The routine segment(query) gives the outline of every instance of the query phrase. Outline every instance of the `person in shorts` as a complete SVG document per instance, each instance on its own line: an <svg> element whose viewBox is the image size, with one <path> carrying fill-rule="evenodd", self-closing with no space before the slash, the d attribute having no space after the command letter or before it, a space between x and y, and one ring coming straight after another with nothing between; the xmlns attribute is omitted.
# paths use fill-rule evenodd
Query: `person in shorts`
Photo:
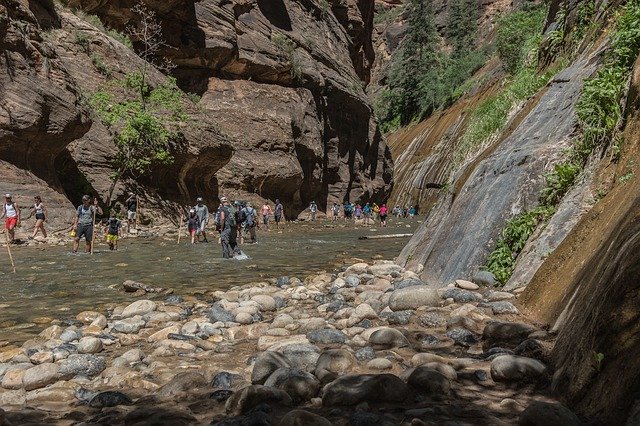
<svg viewBox="0 0 640 426"><path fill-rule="evenodd" d="M283 220L284 216L284 209L282 204L279 199L276 199L276 201L274 211L274 219L276 223L276 228L279 229L279 223Z"/></svg>
<svg viewBox="0 0 640 426"><path fill-rule="evenodd" d="M40 196L35 196L34 199L35 203L31 206L32 211L29 218L35 214L36 221L33 232L29 239L34 239L39 231L41 231L44 238L47 238L47 233L44 227L44 223L46 220L46 209L42 201Z"/></svg>
<svg viewBox="0 0 640 426"><path fill-rule="evenodd" d="M84 195L82 198L82 204L77 208L73 226L75 229L75 235L73 247L73 252L76 253L79 247L80 239L84 236L86 243L86 247L85 251L88 253L91 252L94 228L94 213L102 215L102 210L97 203L97 199L94 198L94 202L91 206L91 199L89 195Z"/></svg>
<svg viewBox="0 0 640 426"><path fill-rule="evenodd" d="M118 239L121 234L122 226L122 222L114 217L110 217L107 222L107 225L105 229L106 239L107 243L109 246L110 250L118 250Z"/></svg>
<svg viewBox="0 0 640 426"><path fill-rule="evenodd" d="M191 244L196 244L197 234L200 228L200 220L197 214L195 209L191 209L189 212L188 223L187 225L189 234L191 237Z"/></svg>
<svg viewBox="0 0 640 426"><path fill-rule="evenodd" d="M269 202L265 202L262 207L261 210L262 215L263 219L263 224L268 232L269 227L268 225L271 213L271 208L268 203Z"/></svg>
<svg viewBox="0 0 640 426"><path fill-rule="evenodd" d="M7 193L5 196L5 202L3 206L1 218L5 218L5 229L8 235L9 242L14 244L15 240L15 227L20 224L20 211L18 206L12 200L11 194Z"/></svg>
<svg viewBox="0 0 640 426"><path fill-rule="evenodd" d="M126 201L127 211L127 232L130 233L131 226L132 222L135 230L137 223L137 198L133 192L129 192L129 196Z"/></svg>
<svg viewBox="0 0 640 426"><path fill-rule="evenodd" d="M388 210L386 206L386 204L382 204L381 208L380 206L379 216L381 223L381 227L386 227L386 222L388 214Z"/></svg>
<svg viewBox="0 0 640 426"><path fill-rule="evenodd" d="M340 206L336 203L334 201L332 208L331 206L332 217L332 221L337 221L339 216L340 208Z"/></svg>
<svg viewBox="0 0 640 426"><path fill-rule="evenodd" d="M197 232L198 242L201 235L203 239L203 242L208 243L206 231L206 227L208 223L209 217L209 213L208 206L204 205L202 197L197 197L196 204L193 208L196 212L199 219L199 227Z"/></svg>

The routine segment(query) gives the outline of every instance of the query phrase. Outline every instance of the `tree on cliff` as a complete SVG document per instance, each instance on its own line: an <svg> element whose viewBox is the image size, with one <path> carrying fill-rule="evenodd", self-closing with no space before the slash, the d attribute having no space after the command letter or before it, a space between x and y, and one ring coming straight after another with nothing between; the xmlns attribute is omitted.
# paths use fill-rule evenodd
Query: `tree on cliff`
<svg viewBox="0 0 640 426"><path fill-rule="evenodd" d="M407 124L417 115L421 113L422 98L427 97L432 97L433 93L425 93L425 89L420 83L425 74L437 67L438 63L438 37L430 1L426 0L410 0L407 6L409 19L407 33L388 73L388 90L381 97L380 101L386 111L386 117L382 117L383 121L396 120L401 124Z"/></svg>
<svg viewBox="0 0 640 426"><path fill-rule="evenodd" d="M132 37L141 46L139 55L143 60L136 71L126 74L122 80L112 81L91 97L90 104L102 121L114 135L115 152L112 160L114 171L111 177L112 181L105 204L110 205L117 182L126 177L138 177L148 174L154 165L172 163L171 144L181 138L180 125L189 119L182 106L182 93L176 85L175 79L167 77L164 83L152 87L149 83L149 74L153 67L160 70L168 70L168 64L154 64L155 57L159 49L164 46L161 27L155 18L155 13L140 3L132 9L139 16L139 23L128 29Z"/></svg>
<svg viewBox="0 0 640 426"><path fill-rule="evenodd" d="M463 93L460 88L473 73L484 64L486 56L484 52L475 49L478 26L479 6L477 0L452 0L444 33L448 44L453 47L450 55L439 49L440 40L436 27L430 0L410 0L407 5L408 27L406 35L394 56L387 75L387 88L382 91L376 103L376 113L381 122L382 131L390 131L415 119L420 119L430 114L436 109L454 100Z"/></svg>

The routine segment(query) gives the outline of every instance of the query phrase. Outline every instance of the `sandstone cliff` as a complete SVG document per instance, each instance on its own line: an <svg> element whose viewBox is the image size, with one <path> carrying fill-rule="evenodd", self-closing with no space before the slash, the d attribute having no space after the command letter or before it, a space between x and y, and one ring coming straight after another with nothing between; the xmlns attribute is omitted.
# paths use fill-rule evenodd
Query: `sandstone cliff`
<svg viewBox="0 0 640 426"><path fill-rule="evenodd" d="M362 0L346 2L248 2L148 2L148 7L156 12L169 46L160 53L177 65L173 72L185 94L183 102L191 119L182 129L183 139L174 146L174 164L156 169L147 177L136 179L128 178L117 185L113 199L122 202L128 189L141 194L147 219L162 221L168 215L176 217L176 204L191 203L198 194L205 197L215 206L220 195L257 201L282 199L289 217L294 217L314 199L320 205L335 201L386 198L391 188L392 163L390 153L379 131L363 88L369 79L373 55L371 40L373 1ZM141 59L103 27L124 31L136 19L131 9L135 2L70 1L61 6L45 0L31 1L6 0L0 13L3 51L2 100L0 159L6 168L6 191L16 192L20 205L27 205L36 191L48 201L57 226L68 222L70 209L85 192L96 194L104 202L110 186L114 151L113 136L85 104L92 94L141 66ZM152 69L152 84L160 84L166 77ZM86 13L98 14L103 23L88 18Z"/></svg>
<svg viewBox="0 0 640 426"><path fill-rule="evenodd" d="M291 216L304 209L312 199L322 205L334 201L385 198L390 189L392 165L390 153L378 129L363 88L368 80L373 55L371 41L373 1L304 2L280 0L273 2L234 1L221 3L216 1L186 2L146 2L156 12L170 45L161 52L177 66L174 73L184 90L203 96L198 105L232 142L235 153L227 164L214 176L221 191L230 196L257 200L280 198ZM135 19L131 9L135 1L117 3L88 0L71 0L69 5L97 15L109 26L122 30Z"/></svg>

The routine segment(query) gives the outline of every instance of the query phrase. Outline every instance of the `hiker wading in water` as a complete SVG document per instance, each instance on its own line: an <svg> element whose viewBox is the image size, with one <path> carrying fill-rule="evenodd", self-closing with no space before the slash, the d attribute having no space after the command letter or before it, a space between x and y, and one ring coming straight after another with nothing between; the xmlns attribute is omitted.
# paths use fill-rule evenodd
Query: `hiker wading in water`
<svg viewBox="0 0 640 426"><path fill-rule="evenodd" d="M5 218L5 229L8 234L8 238L10 243L15 243L15 227L20 224L20 211L18 207L12 200L11 194L7 193L5 196L5 202L3 206L1 218Z"/></svg>
<svg viewBox="0 0 640 426"><path fill-rule="evenodd" d="M102 210L97 203L97 199L94 198L94 202L92 206L90 202L91 199L89 195L84 195L82 198L82 204L77 208L76 213L72 227L75 229L75 236L73 246L73 252L76 253L79 247L80 238L84 235L86 243L86 252L89 253L91 252L92 241L94 229L94 211L98 214L102 215Z"/></svg>
<svg viewBox="0 0 640 426"><path fill-rule="evenodd" d="M220 238L222 249L222 257L226 259L231 258L236 254L240 254L237 245L237 224L235 216L235 210L229 201L227 197L223 197L220 199L221 203L219 220L220 224Z"/></svg>
<svg viewBox="0 0 640 426"><path fill-rule="evenodd" d="M203 204L203 197L198 197L196 201L198 203L193 207L199 220L199 226L197 230L196 235L198 237L198 241L201 235L204 243L208 243L206 232L206 227L208 223L209 217L209 211L207 206Z"/></svg>

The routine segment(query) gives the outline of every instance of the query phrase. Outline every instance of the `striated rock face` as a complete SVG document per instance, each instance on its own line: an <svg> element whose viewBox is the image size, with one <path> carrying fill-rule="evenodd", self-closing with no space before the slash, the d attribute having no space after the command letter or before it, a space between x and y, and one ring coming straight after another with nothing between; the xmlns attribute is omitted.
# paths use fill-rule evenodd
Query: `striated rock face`
<svg viewBox="0 0 640 426"><path fill-rule="evenodd" d="M441 286L461 276L470 276L484 264L498 237L503 224L511 217L522 210L536 205L538 194L544 183L544 174L549 166L561 158L564 147L568 146L575 124L574 106L581 91L583 80L594 72L596 64L589 55L585 55L555 77L542 95L530 101L529 105L515 117L509 133L477 156L457 178L451 195L428 214L426 221L403 250L398 259L400 264L415 268L420 264L424 265L423 277L436 285Z"/></svg>
<svg viewBox="0 0 640 426"><path fill-rule="evenodd" d="M43 25L48 28L58 24L56 17L40 6L31 4L25 1L9 0L0 5L0 48L3 53L0 57L0 154L0 166L2 170L3 192L16 193L16 202L24 208L32 204L34 195L40 194L47 205L54 227L60 226L69 211L70 205L64 197L58 194L63 190L55 168L55 159L71 141L83 135L89 128L90 122L85 109L80 106L79 97L73 80L49 43L45 40L39 26ZM39 18L48 17L40 23Z"/></svg>
<svg viewBox="0 0 640 426"><path fill-rule="evenodd" d="M390 153L375 123L362 84L368 81L373 55L371 41L373 1L252 1L238 0L226 2L207 0L196 2L146 2L158 15L169 45L161 54L178 66L173 72L183 89L202 95L200 105L233 141L235 152L228 163L213 177L226 194L233 197L281 199L289 214L297 214L313 199L320 204L347 199L383 199L390 191L392 166ZM123 29L135 19L131 11L134 1L111 2L94 0L71 0L70 5L98 15L111 27Z"/></svg>
<svg viewBox="0 0 640 426"><path fill-rule="evenodd" d="M637 401L640 346L636 337L640 332L639 302L640 224L638 213L640 206L640 181L636 175L627 180L619 178L628 174L640 160L640 58L635 64L625 111L627 124L623 136L625 144L614 174L615 187L584 216L558 248L553 252L534 276L522 296L523 306L538 320L558 330L558 338L552 354L556 369L553 386L579 414L586 415L603 424L624 424ZM629 417L627 425L638 422Z"/></svg>

